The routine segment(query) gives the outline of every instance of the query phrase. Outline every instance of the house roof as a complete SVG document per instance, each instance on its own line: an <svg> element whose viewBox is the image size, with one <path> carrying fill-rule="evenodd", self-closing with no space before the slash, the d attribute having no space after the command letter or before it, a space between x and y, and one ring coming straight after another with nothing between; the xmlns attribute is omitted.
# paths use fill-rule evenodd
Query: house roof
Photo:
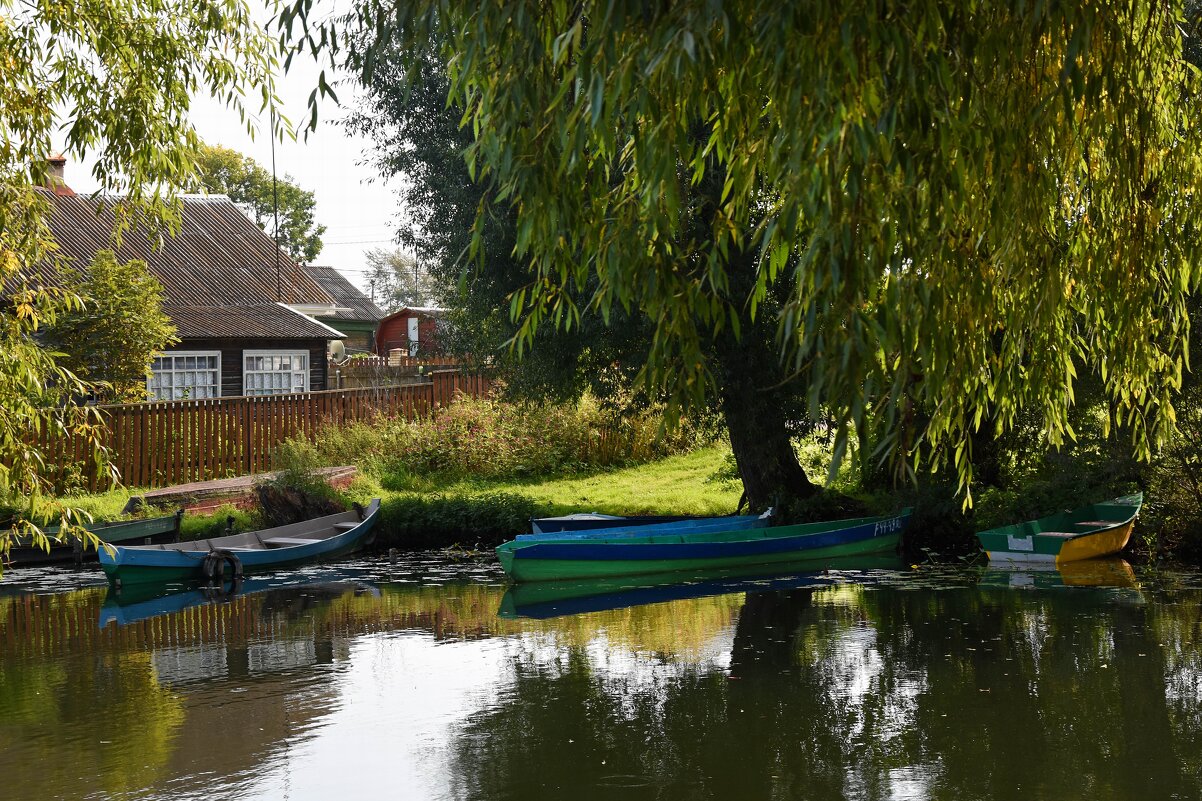
<svg viewBox="0 0 1202 801"><path fill-rule="evenodd" d="M331 319L338 321L344 320L353 321L377 322L385 317L385 313L336 269L330 266L318 266L308 265L303 268L315 282L332 297L336 305L341 308Z"/></svg>
<svg viewBox="0 0 1202 801"><path fill-rule="evenodd" d="M423 315L431 317L436 317L440 314L445 313L447 309L439 307L404 307L393 312L382 318L381 322L391 321L401 317L410 317L416 315Z"/></svg>
<svg viewBox="0 0 1202 801"><path fill-rule="evenodd" d="M271 303L222 306L164 304L163 309L175 325L179 338L240 338L305 339L340 339L345 336L342 332L282 304Z"/></svg>
<svg viewBox="0 0 1202 801"><path fill-rule="evenodd" d="M276 243L225 195L187 195L180 197L181 217L178 234L155 239L137 230L126 232L116 253L120 260L142 259L165 287L166 305L177 307L215 307L283 303L334 305L333 297L285 253L280 251L277 295ZM87 267L98 250L112 249L113 204L120 200L86 195L60 196L47 191L43 194L53 202L48 222L62 254L77 268ZM53 283L53 276L42 276Z"/></svg>

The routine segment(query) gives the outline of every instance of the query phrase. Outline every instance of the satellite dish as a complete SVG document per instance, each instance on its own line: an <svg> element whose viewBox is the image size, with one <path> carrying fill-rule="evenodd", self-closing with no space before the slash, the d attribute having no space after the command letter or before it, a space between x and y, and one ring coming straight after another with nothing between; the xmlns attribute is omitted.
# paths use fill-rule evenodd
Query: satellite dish
<svg viewBox="0 0 1202 801"><path fill-rule="evenodd" d="M345 360L347 355L344 342L340 340L331 340L329 344L329 354L330 358L337 362L341 362Z"/></svg>

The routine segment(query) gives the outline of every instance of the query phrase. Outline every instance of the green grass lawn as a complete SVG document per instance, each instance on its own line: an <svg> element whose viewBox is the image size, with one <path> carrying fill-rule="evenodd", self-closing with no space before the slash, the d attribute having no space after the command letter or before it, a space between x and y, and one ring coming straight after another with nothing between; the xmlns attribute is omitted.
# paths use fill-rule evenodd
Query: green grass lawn
<svg viewBox="0 0 1202 801"><path fill-rule="evenodd" d="M742 491L737 483L708 480L722 464L723 456L730 451L724 447L710 447L647 464L577 477L482 483L461 481L438 490L446 494L474 494L483 491L516 493L546 507L551 515L578 511L594 511L611 514L673 514L710 515L733 514Z"/></svg>

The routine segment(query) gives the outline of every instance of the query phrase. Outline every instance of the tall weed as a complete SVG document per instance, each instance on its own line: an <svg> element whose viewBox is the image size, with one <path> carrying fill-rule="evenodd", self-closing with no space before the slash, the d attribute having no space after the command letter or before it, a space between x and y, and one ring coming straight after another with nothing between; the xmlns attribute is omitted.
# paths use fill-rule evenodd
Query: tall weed
<svg viewBox="0 0 1202 801"><path fill-rule="evenodd" d="M585 471L593 468L646 462L691 449L714 438L707 428L686 423L668 435L661 432L661 417L654 409L628 415L608 411L589 396L574 404L523 404L461 396L457 401L415 421L384 419L321 430L314 446L319 458L327 463L352 459L363 469L375 475L387 490L430 490L437 483L469 479L492 481Z"/></svg>

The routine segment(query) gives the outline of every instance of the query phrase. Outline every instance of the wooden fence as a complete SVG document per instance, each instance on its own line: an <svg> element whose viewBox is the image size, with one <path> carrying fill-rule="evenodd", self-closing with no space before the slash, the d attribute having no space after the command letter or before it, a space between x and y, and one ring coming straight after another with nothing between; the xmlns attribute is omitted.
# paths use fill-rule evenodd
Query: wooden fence
<svg viewBox="0 0 1202 801"><path fill-rule="evenodd" d="M100 406L106 421L104 442L123 483L128 486L157 487L256 473L273 469L278 446L290 438L312 438L320 427L370 419L379 416L411 419L452 402L458 392L473 396L488 394L490 381L487 377L449 371L432 373L425 382L392 387L375 387L253 397L239 397ZM88 459L80 440L45 437L40 444L48 462L57 467L61 483L83 483L92 489L107 489L107 479L92 476L83 466Z"/></svg>
<svg viewBox="0 0 1202 801"><path fill-rule="evenodd" d="M421 380L426 375L436 372L462 369L452 363L439 363L414 359L402 364L391 364L379 359L357 359L341 363L329 362L327 372L329 386L341 389L384 386L410 383Z"/></svg>

